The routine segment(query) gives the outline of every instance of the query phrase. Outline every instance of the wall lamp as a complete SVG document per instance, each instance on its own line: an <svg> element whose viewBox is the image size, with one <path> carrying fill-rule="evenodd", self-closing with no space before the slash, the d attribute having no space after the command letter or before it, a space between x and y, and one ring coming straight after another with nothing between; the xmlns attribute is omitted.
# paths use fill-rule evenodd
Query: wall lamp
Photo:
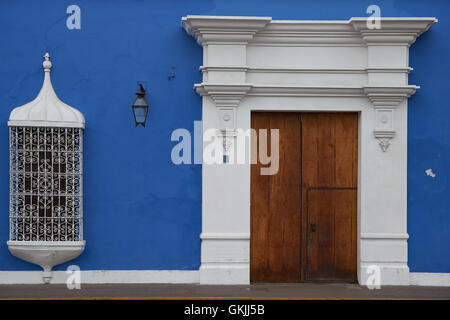
<svg viewBox="0 0 450 320"><path fill-rule="evenodd" d="M140 91L136 92L137 96L132 106L133 113L136 127L140 124L145 127L146 120L149 106L145 98L146 92L142 84L139 84L139 90Z"/></svg>

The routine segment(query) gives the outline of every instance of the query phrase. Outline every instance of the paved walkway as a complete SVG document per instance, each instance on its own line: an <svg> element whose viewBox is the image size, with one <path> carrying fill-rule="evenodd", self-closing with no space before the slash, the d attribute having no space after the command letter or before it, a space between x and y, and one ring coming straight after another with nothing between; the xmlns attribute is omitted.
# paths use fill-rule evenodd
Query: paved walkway
<svg viewBox="0 0 450 320"><path fill-rule="evenodd" d="M272 298L293 299L414 299L450 299L450 287L397 286L385 286L378 290L373 290L354 284L261 284L232 286L206 285L142 284L82 284L80 290L70 290L64 285L0 285L0 299L44 299L52 298L75 299L113 298L134 298L143 299L166 298L245 298L268 299Z"/></svg>

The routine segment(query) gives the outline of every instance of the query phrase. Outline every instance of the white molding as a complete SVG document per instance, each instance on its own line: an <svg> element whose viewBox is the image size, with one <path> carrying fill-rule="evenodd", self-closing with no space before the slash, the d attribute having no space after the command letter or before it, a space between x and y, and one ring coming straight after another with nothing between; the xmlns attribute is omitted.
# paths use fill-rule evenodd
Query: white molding
<svg viewBox="0 0 450 320"><path fill-rule="evenodd" d="M413 72L413 68L409 67L403 68L390 68L370 67L363 69L368 73L404 73L409 74L412 70ZM418 88L419 87L415 88L418 89Z"/></svg>
<svg viewBox="0 0 450 320"><path fill-rule="evenodd" d="M410 276L409 267L405 263L385 262L361 262L360 269L359 285L366 285L369 275L373 273L368 267L377 266L380 270L380 285L388 285L405 286L410 285Z"/></svg>
<svg viewBox="0 0 450 320"><path fill-rule="evenodd" d="M244 44L251 40L256 33L264 27L267 23L271 21L271 17L244 17L210 16L189 15L182 18L182 26L187 32L195 38L199 44L226 44L230 43L235 44L237 43Z"/></svg>
<svg viewBox="0 0 450 320"><path fill-rule="evenodd" d="M368 44L385 45L411 45L418 36L430 28L438 20L432 17L418 18L381 18L382 29L369 29L367 25L367 18L353 18L346 20L323 21L319 20L274 20L270 17L208 16L195 16L189 15L182 18L182 27L202 45L213 44L247 44L263 46L274 45L288 46L292 45L315 46L327 45L334 46L363 46Z"/></svg>
<svg viewBox="0 0 450 320"><path fill-rule="evenodd" d="M410 46L422 33L427 31L431 26L439 20L433 17L411 18L382 18L380 22L382 27L378 29L373 28L369 30L367 19L368 18L356 17L349 20L349 21L353 26L355 30L359 31L365 43L381 46L382 45Z"/></svg>
<svg viewBox="0 0 450 320"><path fill-rule="evenodd" d="M367 18L355 18L345 21L283 21L257 17L188 16L182 19L182 25L203 47L202 83L195 85L195 89L202 96L203 130L218 129L218 134L234 128L249 130L252 111L292 111L313 112L318 111L359 112L358 185L358 278L361 283L365 282L367 265L380 265L383 284L409 285L409 269L407 263L407 196L406 173L407 149L407 99L420 87L408 84L408 73L413 69L408 66L409 46L437 20L433 18L381 18L381 29L373 30L367 28ZM202 252L199 283L249 283L249 252L250 242L246 235L250 233L250 164L240 165L230 163L226 165L202 165ZM225 115L228 125L220 119Z"/></svg>
<svg viewBox="0 0 450 320"><path fill-rule="evenodd" d="M219 263L202 262L200 269L200 279L199 277L200 284L235 285L247 284L249 279L250 271L248 262L244 262L240 263L239 262Z"/></svg>
<svg viewBox="0 0 450 320"><path fill-rule="evenodd" d="M234 240L249 240L250 238L250 234L248 233L201 233L200 237L201 239L214 240L227 240L229 239Z"/></svg>
<svg viewBox="0 0 450 320"><path fill-rule="evenodd" d="M195 84L194 89L202 96L210 96L215 102L217 107L237 107L241 99L246 95L253 85L244 83L242 84L224 84L220 83L216 84L212 83L205 84L204 82L200 84Z"/></svg>
<svg viewBox="0 0 450 320"><path fill-rule="evenodd" d="M367 68L338 68L334 69L328 68L268 68L270 67L262 68L258 68L247 66L200 66L199 70L203 72L214 71L227 71L246 72L263 73L267 72L278 73L360 73L365 74ZM399 72L404 72L405 69L380 69L383 70L395 70ZM407 70L412 68L408 68Z"/></svg>
<svg viewBox="0 0 450 320"><path fill-rule="evenodd" d="M127 283L152 284L195 284L200 283L200 275L199 270L86 270L81 272L81 287L85 284ZM0 271L0 285L11 284L42 284L42 271ZM409 284L417 286L450 286L450 273L425 273L411 272L409 275ZM64 271L53 271L54 275L50 283L53 284L65 284L70 275ZM208 275L219 284L221 284L217 273L228 272L228 266L222 266L218 265L214 269L208 270ZM245 276L248 271L245 264L241 265L238 264L235 269L235 273L240 271L240 277ZM228 280L237 278L227 276ZM386 280L384 284L393 284Z"/></svg>
<svg viewBox="0 0 450 320"><path fill-rule="evenodd" d="M247 95L252 96L265 96L304 97L364 97L364 93L362 87L340 86L301 86L275 85L254 85Z"/></svg>
<svg viewBox="0 0 450 320"><path fill-rule="evenodd" d="M210 84L202 83L194 85L196 90L201 96L211 96L218 107L227 106L237 107L241 99L245 96L283 96L287 97L292 96L306 96L343 97L365 97L365 92L363 87L341 86L307 86L285 85L271 85L239 84Z"/></svg>
<svg viewBox="0 0 450 320"><path fill-rule="evenodd" d="M405 86L364 86L364 92L373 104L375 107L382 106L393 107L391 108L397 107L405 98L409 98L413 94L421 87L413 85L407 85Z"/></svg>
<svg viewBox="0 0 450 320"><path fill-rule="evenodd" d="M86 124L82 123L71 122L57 121L42 121L14 120L9 120L7 123L8 126L14 126L35 127L52 127L73 128L79 128L84 129Z"/></svg>
<svg viewBox="0 0 450 320"><path fill-rule="evenodd" d="M387 239L409 239L409 235L406 233L364 233L359 237L362 239Z"/></svg>
<svg viewBox="0 0 450 320"><path fill-rule="evenodd" d="M423 286L443 286L450 287L450 273L429 273L415 272L411 272L410 275L410 285Z"/></svg>
<svg viewBox="0 0 450 320"><path fill-rule="evenodd" d="M202 255L202 262L200 268L200 284L242 284L248 281L250 272L249 265L249 249L250 233L234 232L226 233L210 232L201 234L202 244L201 257Z"/></svg>
<svg viewBox="0 0 450 320"><path fill-rule="evenodd" d="M199 283L199 270L81 270L81 285L86 284L124 283L159 283L164 284ZM42 271L0 271L0 284L42 284ZM62 284L66 283L68 278L71 274L64 271L53 271L53 277L50 282L52 284Z"/></svg>

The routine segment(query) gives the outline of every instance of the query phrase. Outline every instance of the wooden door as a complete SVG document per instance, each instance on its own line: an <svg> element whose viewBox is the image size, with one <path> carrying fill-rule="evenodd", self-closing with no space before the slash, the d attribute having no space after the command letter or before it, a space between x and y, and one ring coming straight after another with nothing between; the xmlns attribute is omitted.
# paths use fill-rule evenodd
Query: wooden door
<svg viewBox="0 0 450 320"><path fill-rule="evenodd" d="M357 113L252 113L252 128L257 130L262 129L279 129L279 169L276 175L260 175L260 168L264 166L259 163L251 166L251 228L250 251L250 277L252 282L344 281L356 282L356 253L357 153Z"/></svg>

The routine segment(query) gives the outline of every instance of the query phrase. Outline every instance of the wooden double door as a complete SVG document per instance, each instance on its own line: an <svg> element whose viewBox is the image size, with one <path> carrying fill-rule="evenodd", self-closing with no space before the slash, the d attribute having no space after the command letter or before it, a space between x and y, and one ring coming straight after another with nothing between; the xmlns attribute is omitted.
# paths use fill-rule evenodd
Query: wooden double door
<svg viewBox="0 0 450 320"><path fill-rule="evenodd" d="M276 282L337 281L353 282L357 280L356 270L357 244L357 175L358 117L357 113L306 113L284 112L253 112L251 119L252 128L258 133L260 129L267 129L267 139L270 145L270 129L278 129L279 139L279 161L277 174L263 175L260 169L267 166L252 158L251 175L251 227L250 250L250 282ZM263 151L258 143L267 141L258 134L252 137L252 143L258 145L258 154Z"/></svg>

